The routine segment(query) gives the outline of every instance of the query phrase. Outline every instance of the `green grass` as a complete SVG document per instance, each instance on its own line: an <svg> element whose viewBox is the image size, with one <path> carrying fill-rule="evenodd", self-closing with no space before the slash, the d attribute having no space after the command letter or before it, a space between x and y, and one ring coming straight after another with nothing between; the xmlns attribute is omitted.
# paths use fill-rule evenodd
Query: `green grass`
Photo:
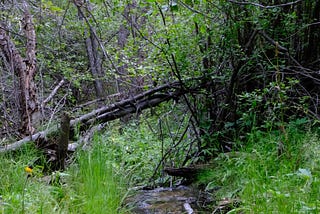
<svg viewBox="0 0 320 214"><path fill-rule="evenodd" d="M118 166L117 167L122 170L127 172L130 177L130 183L133 185L145 185L152 176L155 168L161 159L161 142L158 138L156 134L152 133L146 125L138 125L133 124L125 126L122 131L121 136L117 128L109 129L111 130L101 136L101 141L106 143L109 150Z"/></svg>
<svg viewBox="0 0 320 214"><path fill-rule="evenodd" d="M33 176L28 178L24 168L30 163L41 155L37 150L30 145L25 147L18 151L12 153L0 154L0 213L111 213L127 213L127 211L121 208L121 204L127 194L128 187L147 184L161 158L161 145L171 144L165 137L164 144L160 141L156 132L151 132L146 124L135 125L134 123L123 128L120 135L119 130L120 124L114 123L108 129L106 133L95 135L87 151L79 151L74 154L74 162L62 173L55 173L48 177L60 177L62 182L57 182L49 184L43 179L48 176L42 174L41 167L34 169L35 172Z"/></svg>
<svg viewBox="0 0 320 214"><path fill-rule="evenodd" d="M40 155L32 146L28 146L17 152L4 154L0 154L0 213L96 213L121 213L120 207L122 198L125 194L125 177L115 172L110 154L106 152L104 148L98 144L100 142L94 142L92 149L89 151L76 153L76 160L64 173L55 173L50 177L59 176L61 181L49 184L45 180L40 169L34 169L34 175L28 178L24 168L29 163Z"/></svg>
<svg viewBox="0 0 320 214"><path fill-rule="evenodd" d="M289 139L286 145L286 151L282 156L278 157L277 150L277 143L280 137L278 133L274 133L270 134L258 132L253 133L246 147L241 149L241 151L228 154L222 154L214 160L212 169L205 172L199 178L199 182L206 185L207 190L212 190L217 186L221 187L218 191L213 193L218 200L224 198L236 198L241 201L240 208L234 208L234 213L320 213L320 140L316 134L308 133L300 133L295 129L288 132Z"/></svg>
<svg viewBox="0 0 320 214"><path fill-rule="evenodd" d="M108 132L95 136L89 149L85 151L80 151L74 154L74 162L62 173L56 173L48 176L59 177L61 182L54 182L50 184L46 182L40 168L36 168L33 176L28 178L23 168L33 160L40 156L39 152L29 144L16 152L0 154L0 213L123 213L127 212L119 207L127 193L127 188L133 185L143 185L147 183L161 157L162 142L156 133L151 133L147 126L141 124L138 126L132 125L124 128L120 135L117 126L110 127ZM249 134L247 142L237 142L239 151L220 155L213 160L212 167L204 172L199 178L199 183L206 186L206 190L211 191L213 196L218 201L224 198L235 198L241 201L240 207L234 208L232 213L320 213L320 140L316 133L307 133L293 127L287 129L289 138L286 144L286 152L278 158L277 143L284 137L276 132L267 133L256 130ZM163 146L170 145L170 141L164 137ZM216 192L217 186L222 187ZM216 208L212 205L211 211Z"/></svg>
<svg viewBox="0 0 320 214"><path fill-rule="evenodd" d="M118 174L112 167L113 162L110 158L110 154L106 152L105 145L96 145L90 153L83 151L78 154L78 167L74 167L71 171L73 175L73 185L75 190L79 195L77 205L73 211L73 212L78 211L86 213L117 213L120 204L124 193L124 186L125 176L122 174Z"/></svg>

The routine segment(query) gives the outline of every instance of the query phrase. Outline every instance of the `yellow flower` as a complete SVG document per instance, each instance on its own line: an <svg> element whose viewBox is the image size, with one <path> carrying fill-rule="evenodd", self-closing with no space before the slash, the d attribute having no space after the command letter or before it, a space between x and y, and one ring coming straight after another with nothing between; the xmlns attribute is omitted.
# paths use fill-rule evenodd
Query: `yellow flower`
<svg viewBox="0 0 320 214"><path fill-rule="evenodd" d="M25 167L25 172L29 173L27 174L32 174L33 170L32 166L29 166Z"/></svg>

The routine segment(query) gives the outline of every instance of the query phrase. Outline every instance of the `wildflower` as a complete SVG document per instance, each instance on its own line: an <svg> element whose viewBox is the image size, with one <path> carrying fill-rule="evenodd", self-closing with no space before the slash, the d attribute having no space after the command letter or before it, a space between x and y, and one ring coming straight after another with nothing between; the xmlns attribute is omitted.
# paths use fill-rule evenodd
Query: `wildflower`
<svg viewBox="0 0 320 214"><path fill-rule="evenodd" d="M32 166L28 166L26 167L25 168L25 173L26 171L29 175L32 174L33 170L33 167Z"/></svg>

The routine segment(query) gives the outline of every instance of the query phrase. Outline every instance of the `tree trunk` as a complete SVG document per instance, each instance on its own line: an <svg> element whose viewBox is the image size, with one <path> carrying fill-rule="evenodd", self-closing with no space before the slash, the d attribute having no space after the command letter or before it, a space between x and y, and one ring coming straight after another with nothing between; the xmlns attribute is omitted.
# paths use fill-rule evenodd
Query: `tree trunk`
<svg viewBox="0 0 320 214"><path fill-rule="evenodd" d="M311 4L309 10L307 7L306 9L311 11L309 15L309 20L310 25L307 29L307 34L304 36L307 38L307 42L305 46L304 55L304 60L308 63L310 67L315 69L319 69L320 66L315 66L312 64L319 62L320 50L319 44L320 38L320 29L318 24L312 24L315 23L319 23L320 19L320 0L318 0L314 2L314 6L313 4Z"/></svg>
<svg viewBox="0 0 320 214"><path fill-rule="evenodd" d="M65 161L67 153L68 147L69 138L70 122L70 117L68 113L64 112L61 119L60 136L60 138L58 143L57 156L57 170L64 170L65 166Z"/></svg>
<svg viewBox="0 0 320 214"><path fill-rule="evenodd" d="M87 23L89 30L84 33L88 36L85 40L86 49L90 67L91 73L94 79L94 85L97 99L98 98L105 96L104 84L102 79L104 75L102 71L102 67L100 55L99 53L97 35L94 27L93 26L88 24L88 22L85 22L84 19L88 19L86 12L90 12L88 16L92 16L90 14L91 9L90 2L89 0L84 2L81 0L74 1L74 3L77 6L79 19L80 20L84 22L84 24ZM87 7L83 7L84 4Z"/></svg>
<svg viewBox="0 0 320 214"><path fill-rule="evenodd" d="M129 94L129 90L130 86L126 85L127 82L130 82L130 79L128 79L127 74L127 67L128 67L126 63L124 63L125 59L125 57L122 51L125 47L127 43L127 40L130 34L130 30L129 30L128 26L123 23L124 24L121 24L117 38L117 43L120 50L120 54L118 62L119 64L118 72L119 77L116 79L117 83L117 92L120 93L127 94L125 95L130 96ZM127 4L123 12L123 16L127 19L129 19L129 14L131 6L131 4Z"/></svg>
<svg viewBox="0 0 320 214"><path fill-rule="evenodd" d="M90 29L90 35L86 40L86 46L88 57L90 63L90 67L92 75L94 78L94 83L96 95L97 99L105 96L102 77L103 79L101 60L99 55L97 43L97 39L95 37L95 31L94 29Z"/></svg>
<svg viewBox="0 0 320 214"><path fill-rule="evenodd" d="M12 67L12 69L17 77L18 77L20 93L19 106L20 104L20 116L21 120L20 133L24 135L29 135L33 134L35 130L34 125L40 120L39 107L37 99L36 87L34 82L34 78L36 73L36 57L35 53L36 43L36 38L35 31L31 15L25 2L24 4L24 17L22 21L23 27L27 41L26 46L26 58L22 58L21 54L19 53L14 44L10 39L10 37L8 36L4 26L0 27L0 48L3 52L6 59Z"/></svg>

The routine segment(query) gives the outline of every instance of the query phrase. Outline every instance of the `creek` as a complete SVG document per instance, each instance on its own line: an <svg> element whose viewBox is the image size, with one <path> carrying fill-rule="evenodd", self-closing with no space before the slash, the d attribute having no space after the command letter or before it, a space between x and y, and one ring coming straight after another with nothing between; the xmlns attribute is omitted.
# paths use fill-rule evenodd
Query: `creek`
<svg viewBox="0 0 320 214"><path fill-rule="evenodd" d="M155 189L149 190L140 190L133 196L128 198L126 205L130 208L132 213L141 214L175 214L184 213L188 214L205 213L212 213L201 211L200 213L199 201L201 197L200 190L185 186L172 187L174 188L166 187L160 187Z"/></svg>

